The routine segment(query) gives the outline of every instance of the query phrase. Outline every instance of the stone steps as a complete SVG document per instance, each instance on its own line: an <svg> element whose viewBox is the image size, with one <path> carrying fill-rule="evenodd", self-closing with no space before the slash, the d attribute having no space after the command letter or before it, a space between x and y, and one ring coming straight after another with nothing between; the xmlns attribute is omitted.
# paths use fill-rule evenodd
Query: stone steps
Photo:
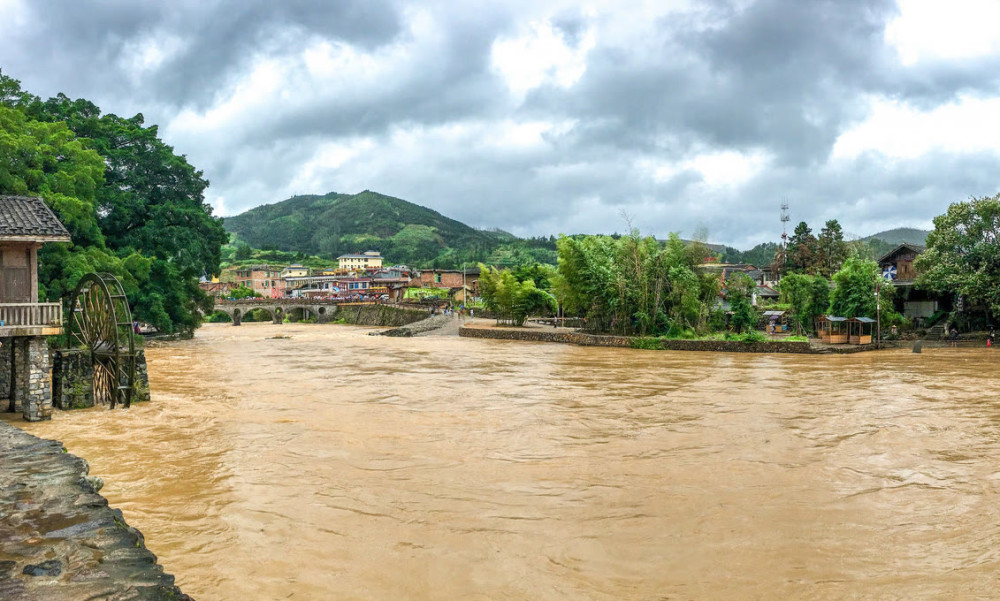
<svg viewBox="0 0 1000 601"><path fill-rule="evenodd" d="M932 327L924 338L924 340L932 341L936 341L944 339L945 325L939 324Z"/></svg>
<svg viewBox="0 0 1000 601"><path fill-rule="evenodd" d="M154 554L146 548L141 533L126 524L120 511L108 507L107 500L96 492L99 480L86 477L89 467L84 460L66 453L59 442L40 439L0 421L0 514L3 518L0 536L0 598L4 601L64 601L88 599L126 599L138 601L192 601L174 585L174 577L163 572Z"/></svg>

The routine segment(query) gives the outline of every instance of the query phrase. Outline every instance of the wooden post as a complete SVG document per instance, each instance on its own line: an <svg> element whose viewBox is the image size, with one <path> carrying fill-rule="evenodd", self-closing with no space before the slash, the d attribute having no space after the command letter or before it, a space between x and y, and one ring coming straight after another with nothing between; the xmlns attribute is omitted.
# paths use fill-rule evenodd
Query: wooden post
<svg viewBox="0 0 1000 601"><path fill-rule="evenodd" d="M881 278L876 283L876 331L877 329L876 338L876 349L881 349L881 339L880 316L880 290Z"/></svg>

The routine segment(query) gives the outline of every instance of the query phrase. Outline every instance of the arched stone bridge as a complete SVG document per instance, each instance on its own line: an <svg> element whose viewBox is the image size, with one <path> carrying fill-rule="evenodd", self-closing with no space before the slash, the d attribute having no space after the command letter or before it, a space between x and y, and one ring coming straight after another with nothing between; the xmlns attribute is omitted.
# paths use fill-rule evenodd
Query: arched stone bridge
<svg viewBox="0 0 1000 601"><path fill-rule="evenodd" d="M232 320L234 326L240 325L244 315L255 310L263 310L269 313L273 323L278 324L283 323L287 315L292 321L313 317L320 323L330 321L333 317L341 304L349 305L370 304L375 303L351 303L342 301L310 299L283 299L248 298L237 300L216 299L214 310L226 313Z"/></svg>

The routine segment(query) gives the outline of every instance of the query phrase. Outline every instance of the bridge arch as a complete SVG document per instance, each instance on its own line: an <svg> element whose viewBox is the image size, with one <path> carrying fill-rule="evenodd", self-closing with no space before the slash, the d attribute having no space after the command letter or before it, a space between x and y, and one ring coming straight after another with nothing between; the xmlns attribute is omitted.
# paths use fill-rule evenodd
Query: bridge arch
<svg viewBox="0 0 1000 601"><path fill-rule="evenodd" d="M248 313L255 311L264 311L274 324L281 324L287 319L291 321L298 321L308 318L320 323L330 321L339 308L337 301L321 299L256 299L232 300L219 299L213 308L228 315L233 321L233 325L240 325L247 317Z"/></svg>
<svg viewBox="0 0 1000 601"><path fill-rule="evenodd" d="M304 305L297 305L288 307L288 311L289 321L298 322L311 318L319 321L320 316L315 307Z"/></svg>

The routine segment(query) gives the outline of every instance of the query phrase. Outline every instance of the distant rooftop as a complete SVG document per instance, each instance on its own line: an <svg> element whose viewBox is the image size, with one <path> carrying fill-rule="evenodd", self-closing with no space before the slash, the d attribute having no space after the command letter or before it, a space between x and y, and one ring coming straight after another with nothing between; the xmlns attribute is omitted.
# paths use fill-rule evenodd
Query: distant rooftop
<svg viewBox="0 0 1000 601"><path fill-rule="evenodd" d="M41 198L21 196L0 196L0 239L19 239L45 241L70 241L70 235L68 231Z"/></svg>

